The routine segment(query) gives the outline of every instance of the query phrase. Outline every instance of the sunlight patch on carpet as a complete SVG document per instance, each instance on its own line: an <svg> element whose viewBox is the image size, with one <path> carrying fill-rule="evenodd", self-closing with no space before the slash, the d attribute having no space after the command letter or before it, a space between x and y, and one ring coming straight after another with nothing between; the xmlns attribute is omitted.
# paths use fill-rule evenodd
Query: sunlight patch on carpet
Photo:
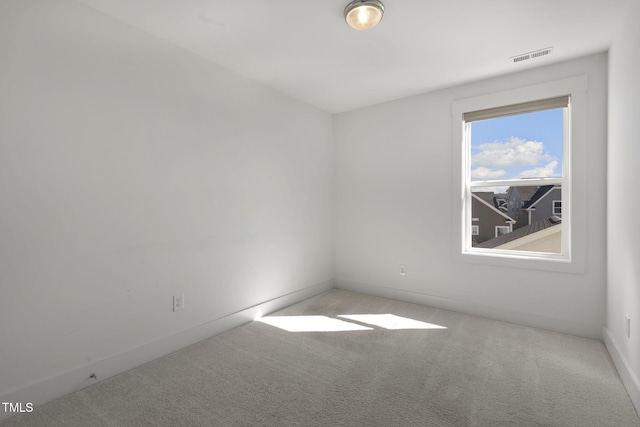
<svg viewBox="0 0 640 427"><path fill-rule="evenodd" d="M269 316L256 320L290 332L328 332L355 331L372 330L372 328L357 324L327 317L319 315L310 315L306 316Z"/></svg>
<svg viewBox="0 0 640 427"><path fill-rule="evenodd" d="M347 319L380 327L391 330L412 329L447 329L446 327L416 320L391 314L358 314L356 315L339 315L338 317Z"/></svg>

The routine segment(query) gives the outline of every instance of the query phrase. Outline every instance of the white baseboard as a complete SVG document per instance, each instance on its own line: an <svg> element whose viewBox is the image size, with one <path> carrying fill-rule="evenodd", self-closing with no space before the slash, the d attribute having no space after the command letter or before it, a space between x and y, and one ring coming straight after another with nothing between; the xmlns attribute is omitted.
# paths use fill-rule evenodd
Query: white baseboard
<svg viewBox="0 0 640 427"><path fill-rule="evenodd" d="M425 294L381 286L342 280L336 280L335 288L353 291L418 304L501 321L578 336L594 339L600 341L602 337L602 324L596 323L579 322L574 320L557 318L494 306L489 306L468 301L446 298Z"/></svg>
<svg viewBox="0 0 640 427"><path fill-rule="evenodd" d="M620 349L615 339L606 327L604 327L602 334L605 345L619 374L633 404L635 407L636 411L640 416L640 382L626 359Z"/></svg>
<svg viewBox="0 0 640 427"><path fill-rule="evenodd" d="M0 402L22 403L23 407L29 402L35 407L65 395L81 389L155 359L174 352L208 338L250 322L259 316L268 314L327 291L334 287L332 280L314 285L270 300L208 322L190 329L176 333L153 342L143 344L125 351L85 365L79 366L51 377L28 385L0 396ZM0 405L0 420L7 418L15 414L5 412ZM97 379L89 378L92 373L96 374Z"/></svg>

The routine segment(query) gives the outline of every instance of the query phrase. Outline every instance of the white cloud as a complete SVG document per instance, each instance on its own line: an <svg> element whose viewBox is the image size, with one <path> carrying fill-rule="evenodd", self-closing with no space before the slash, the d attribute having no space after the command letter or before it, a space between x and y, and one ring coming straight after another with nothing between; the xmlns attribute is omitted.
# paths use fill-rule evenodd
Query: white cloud
<svg viewBox="0 0 640 427"><path fill-rule="evenodd" d="M559 175L555 170L558 165L558 161L553 160L545 166L523 171L519 175L520 178L538 178L558 176Z"/></svg>
<svg viewBox="0 0 640 427"><path fill-rule="evenodd" d="M479 150L476 154L472 155L472 164L480 167L491 168L510 166L534 166L538 164L542 161L548 161L552 160L549 155L545 151L543 142L535 141L528 141L515 137L511 137L510 141L502 142L494 142L481 144L475 148Z"/></svg>
<svg viewBox="0 0 640 427"><path fill-rule="evenodd" d="M494 170L490 168L481 166L476 168L471 171L471 178L475 179L484 180L500 179L506 174L506 170Z"/></svg>

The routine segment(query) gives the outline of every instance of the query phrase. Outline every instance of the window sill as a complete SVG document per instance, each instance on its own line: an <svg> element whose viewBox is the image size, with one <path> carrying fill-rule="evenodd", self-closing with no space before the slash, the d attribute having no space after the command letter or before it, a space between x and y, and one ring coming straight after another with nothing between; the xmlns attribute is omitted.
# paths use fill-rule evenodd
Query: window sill
<svg viewBox="0 0 640 427"><path fill-rule="evenodd" d="M528 269L566 273L579 274L585 274L585 264L572 261L568 256L557 254L545 255L533 253L530 255L521 252L513 253L491 253L487 251L480 251L468 250L455 255L454 260L462 263L470 263L480 265L496 266L523 269Z"/></svg>

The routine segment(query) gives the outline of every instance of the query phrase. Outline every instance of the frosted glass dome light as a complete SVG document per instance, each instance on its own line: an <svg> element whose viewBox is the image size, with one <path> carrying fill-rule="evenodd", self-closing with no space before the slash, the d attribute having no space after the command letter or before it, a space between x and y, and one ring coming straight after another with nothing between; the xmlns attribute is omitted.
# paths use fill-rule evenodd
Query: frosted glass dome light
<svg viewBox="0 0 640 427"><path fill-rule="evenodd" d="M347 5L344 11L345 20L348 25L354 29L359 30L365 30L375 27L381 20L384 13L384 6L381 1L375 0L354 0Z"/></svg>

